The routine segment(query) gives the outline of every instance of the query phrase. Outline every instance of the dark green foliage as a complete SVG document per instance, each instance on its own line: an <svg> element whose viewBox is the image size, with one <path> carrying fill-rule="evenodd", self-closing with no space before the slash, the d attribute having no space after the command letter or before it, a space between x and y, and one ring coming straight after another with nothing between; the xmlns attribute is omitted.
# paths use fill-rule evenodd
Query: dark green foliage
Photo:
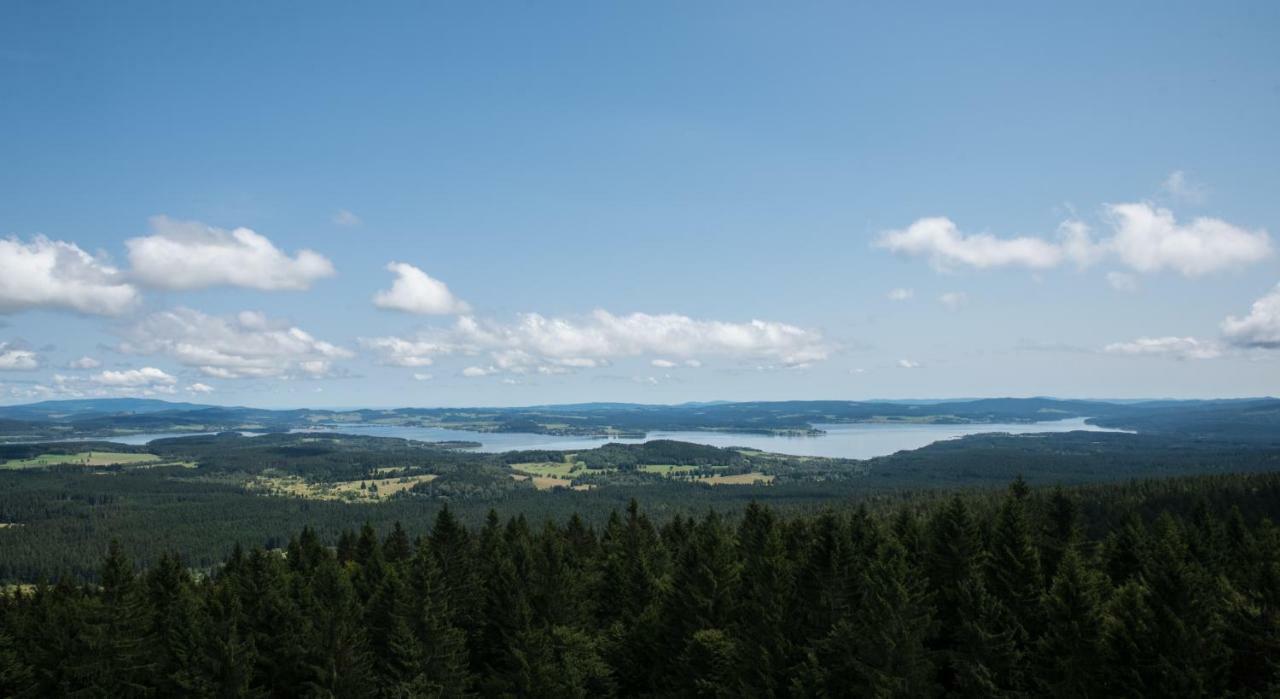
<svg viewBox="0 0 1280 699"><path fill-rule="evenodd" d="M1280 680L1280 530L1255 512L1269 505L1239 494L1277 492L1261 477L1233 477L1044 492L1016 484L1005 495L927 496L874 508L861 504L790 517L756 503L733 515L714 511L655 524L635 502L610 517L599 535L579 516L531 527L524 517L503 518L493 511L479 530L467 529L448 508L439 512L428 536L411 537L411 528L391 526L381 538L372 526L324 539L308 527L281 550L235 548L219 568L194 574L174 555L162 555L139 576L120 546L109 547L95 582L60 581L0 594L0 694L7 696L564 696L1053 696L1057 697L1275 695ZM1056 558L1052 577L1038 570L1043 551ZM337 552L324 542L346 542Z"/></svg>

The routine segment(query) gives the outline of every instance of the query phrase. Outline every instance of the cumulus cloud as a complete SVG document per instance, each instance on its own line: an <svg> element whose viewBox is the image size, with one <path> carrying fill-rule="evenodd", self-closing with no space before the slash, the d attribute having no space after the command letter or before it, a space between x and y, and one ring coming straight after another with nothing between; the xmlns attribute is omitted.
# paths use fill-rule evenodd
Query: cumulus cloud
<svg viewBox="0 0 1280 699"><path fill-rule="evenodd" d="M140 297L136 288L127 282L119 271L101 258L89 254L73 243L51 240L43 236L36 236L27 244L16 238L0 239L0 314L42 308L70 310L86 314L117 315L134 306Z"/></svg>
<svg viewBox="0 0 1280 699"><path fill-rule="evenodd" d="M244 312L233 318L210 316L186 307L150 314L125 331L126 341L120 346L123 351L142 354L164 354L186 366L195 367L208 376L226 379L305 376L318 377L330 375L333 361L354 357L351 351L318 339L301 329L284 322L271 320L257 312Z"/></svg>
<svg viewBox="0 0 1280 699"><path fill-rule="evenodd" d="M144 367L140 369L117 370L106 370L90 376L90 381L103 386L130 388L164 386L171 386L177 383L176 377L158 368L152 367Z"/></svg>
<svg viewBox="0 0 1280 699"><path fill-rule="evenodd" d="M248 228L238 228L229 231L193 221L177 221L163 215L150 218L151 234L126 241L133 279L146 285L164 289L183 290L222 286L233 286L264 290L306 290L317 280L334 274L333 264L319 253L304 249L291 256L277 248L268 238Z"/></svg>
<svg viewBox="0 0 1280 699"><path fill-rule="evenodd" d="M951 310L957 310L966 304L968 300L967 293L953 291L941 294L938 299L941 304Z"/></svg>
<svg viewBox="0 0 1280 699"><path fill-rule="evenodd" d="M71 361L67 364L69 368L76 369L88 370L97 368L102 365L100 361L87 355Z"/></svg>
<svg viewBox="0 0 1280 699"><path fill-rule="evenodd" d="M382 363L395 366L410 367L422 367L434 364L433 355L449 354L453 348L438 342L405 339L392 336L386 337L362 338L358 341L362 347L375 351L379 356Z"/></svg>
<svg viewBox="0 0 1280 699"><path fill-rule="evenodd" d="M887 293L887 297L889 300L896 301L904 301L909 300L914 296L914 291L909 288L896 288Z"/></svg>
<svg viewBox="0 0 1280 699"><path fill-rule="evenodd" d="M896 363L896 367L904 369L914 369L919 368L922 366L919 362L908 359L899 359Z"/></svg>
<svg viewBox="0 0 1280 699"><path fill-rule="evenodd" d="M880 236L877 246L897 253L928 258L937 269L948 269L965 266L979 268L1018 266L1039 269L1054 267L1062 261L1062 251L1058 246L1034 237L999 238L988 233L968 234L961 232L953 221L944 217L930 217L917 220L905 229L887 231Z"/></svg>
<svg viewBox="0 0 1280 699"><path fill-rule="evenodd" d="M1265 231L1248 231L1218 219L1202 217L1180 225L1169 210L1141 203L1113 205L1107 208L1114 220L1115 236L1102 244L1113 250L1124 264L1142 273L1171 269L1190 278L1261 260L1271 254L1269 237Z"/></svg>
<svg viewBox="0 0 1280 699"><path fill-rule="evenodd" d="M1280 349L1280 283L1273 290L1253 303L1248 314L1241 318L1230 316L1223 321L1221 328L1226 341L1235 346L1245 348Z"/></svg>
<svg viewBox="0 0 1280 699"><path fill-rule="evenodd" d="M1142 337L1129 342L1120 342L1107 345L1104 349L1107 353L1127 355L1147 355L1164 356L1180 359L1212 359L1221 355L1221 350L1215 343L1191 337L1164 336L1166 337Z"/></svg>
<svg viewBox="0 0 1280 699"><path fill-rule="evenodd" d="M8 343L0 342L0 371L28 371L38 369L40 364L38 355L33 351L11 347Z"/></svg>
<svg viewBox="0 0 1280 699"><path fill-rule="evenodd" d="M362 345L378 352L383 363L405 366L427 366L440 356L460 354L465 356L490 355L489 367L474 366L468 376L480 376L496 372L553 374L605 366L615 359L653 355L652 364L664 368L680 362L689 367L701 367L699 356L719 356L742 359L767 360L787 367L827 359L831 349L819 332L781 323L755 320L745 323L698 320L675 314L654 315L641 313L617 315L600 309L583 318L555 318L533 313L519 315L514 322L504 323L462 316L449 328L426 331L413 338L384 337L361 339Z"/></svg>
<svg viewBox="0 0 1280 699"><path fill-rule="evenodd" d="M361 218L349 210L344 209L340 209L334 213L331 220L335 225L347 227L353 227L361 225L363 222Z"/></svg>
<svg viewBox="0 0 1280 699"><path fill-rule="evenodd" d="M1069 261L1084 267L1103 260L1113 260L1135 271L1149 273L1170 270L1192 278L1259 261L1272 254L1270 239L1265 231L1244 229L1216 218L1202 217L1179 223L1170 210L1144 202L1105 206L1106 220L1111 229L1108 236L1095 240L1089 226L1076 220L1061 224L1056 241L1032 237L999 238L988 233L964 234L947 218L923 218L901 230L885 231L875 245L900 254L927 258L935 268L946 270L962 267L981 269L1000 267L1053 268Z"/></svg>
<svg viewBox="0 0 1280 699"><path fill-rule="evenodd" d="M469 311L468 305L454 296L445 283L427 275L424 271L410 264L398 262L392 262L385 268L395 274L396 278L391 288L377 293L374 298L374 304L380 308L402 311L415 314L434 315L461 314Z"/></svg>
<svg viewBox="0 0 1280 699"><path fill-rule="evenodd" d="M429 373L417 373L417 372L413 374L413 378L418 381L428 381L433 379L433 375Z"/></svg>
<svg viewBox="0 0 1280 699"><path fill-rule="evenodd" d="M651 366L658 368L673 368L677 366L677 363L673 361L665 359L657 358L650 361Z"/></svg>
<svg viewBox="0 0 1280 699"><path fill-rule="evenodd" d="M186 387L187 391L192 393L205 394L211 393L215 391L214 387L204 383L197 382L191 384Z"/></svg>
<svg viewBox="0 0 1280 699"><path fill-rule="evenodd" d="M499 370L495 367L468 366L463 369L461 373L465 377L473 378L486 376L497 373Z"/></svg>

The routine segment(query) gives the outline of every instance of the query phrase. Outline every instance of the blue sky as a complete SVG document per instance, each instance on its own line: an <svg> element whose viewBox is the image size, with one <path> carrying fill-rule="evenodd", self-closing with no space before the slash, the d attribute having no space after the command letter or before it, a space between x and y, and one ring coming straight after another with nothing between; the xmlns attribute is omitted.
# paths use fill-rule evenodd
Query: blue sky
<svg viewBox="0 0 1280 699"><path fill-rule="evenodd" d="M979 10L938 3L875 9L844 3L563 3L245 4L13 2L0 11L0 402L97 395L142 395L268 406L505 405L594 400L644 401L1036 395L1096 397L1206 397L1280 394L1280 137L1280 7L1274 3L1076 3L1052 9L986 2Z"/></svg>

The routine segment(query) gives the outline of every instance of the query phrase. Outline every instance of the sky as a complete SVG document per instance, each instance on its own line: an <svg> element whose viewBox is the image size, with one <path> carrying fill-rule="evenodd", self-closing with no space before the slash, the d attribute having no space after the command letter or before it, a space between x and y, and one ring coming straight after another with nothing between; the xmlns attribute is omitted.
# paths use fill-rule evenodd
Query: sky
<svg viewBox="0 0 1280 699"><path fill-rule="evenodd" d="M1280 395L1280 3L891 3L646 2L642 3L79 3L18 1L0 4L0 403L121 395L269 407L498 406L573 402L916 398L1043 395L1106 398Z"/></svg>

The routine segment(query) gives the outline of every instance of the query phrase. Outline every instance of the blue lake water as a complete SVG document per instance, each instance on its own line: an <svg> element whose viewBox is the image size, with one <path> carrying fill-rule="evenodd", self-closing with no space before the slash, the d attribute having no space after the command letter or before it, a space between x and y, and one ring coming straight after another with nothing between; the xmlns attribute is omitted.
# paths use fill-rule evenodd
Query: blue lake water
<svg viewBox="0 0 1280 699"><path fill-rule="evenodd" d="M1033 423L998 423L957 425L860 423L814 425L827 433L820 436L776 436L757 434L699 431L652 431L643 439L556 436L528 433L486 433L431 427L376 425L345 425L324 430L338 433L411 439L430 442L447 441L480 442L480 452L498 452L535 449L560 450L590 449L609 442L636 443L658 439L667 439L723 447L741 447L790 455L864 459L922 447L935 442L974 434L991 433L1019 434L1076 431L1120 431L1085 424L1084 417L1064 420ZM209 433L141 433L97 439L93 440L135 445L146 444L157 439L204 435Z"/></svg>
<svg viewBox="0 0 1280 699"><path fill-rule="evenodd" d="M934 442L980 433L1038 433L1075 431L1117 431L1085 424L1084 418L1047 422L1007 424L1000 423L955 425L862 423L856 424L821 424L815 426L827 432L820 436L775 436L756 434L698 431L652 431L643 439L570 437L524 433L484 433L429 427L388 426L384 425L344 426L333 430L342 433L432 441L468 441L482 443L477 451L488 452L535 449L560 450L589 449L609 442L636 443L658 439L668 439L721 447L742 447L790 455L864 459L922 447Z"/></svg>

